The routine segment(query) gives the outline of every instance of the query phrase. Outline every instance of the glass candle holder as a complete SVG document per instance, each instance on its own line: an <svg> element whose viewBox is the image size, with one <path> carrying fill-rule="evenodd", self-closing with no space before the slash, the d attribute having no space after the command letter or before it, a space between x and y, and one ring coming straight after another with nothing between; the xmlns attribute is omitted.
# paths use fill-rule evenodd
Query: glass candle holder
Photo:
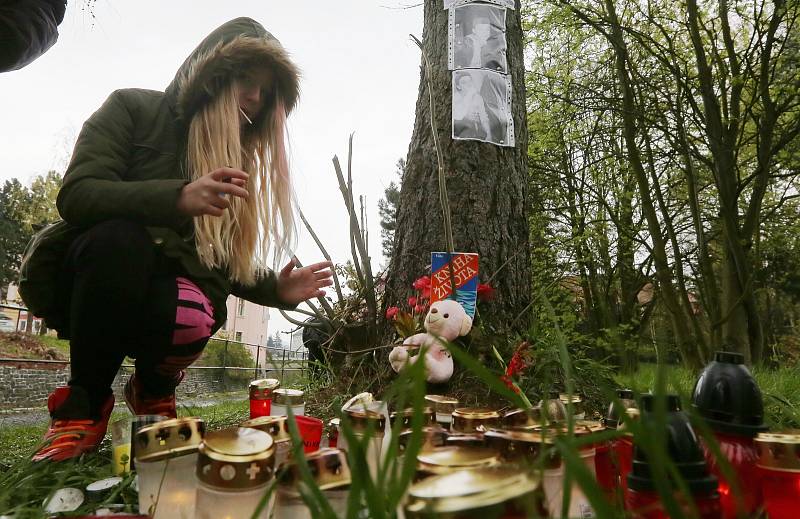
<svg viewBox="0 0 800 519"><path fill-rule="evenodd" d="M162 415L137 415L132 418L130 426L131 431L130 436L132 440L134 439L137 432L144 427L156 423L167 420L168 418ZM130 466L131 470L135 470L136 446L136 441L131 441L130 456L131 461Z"/></svg>
<svg viewBox="0 0 800 519"><path fill-rule="evenodd" d="M275 466L279 468L287 459L291 451L292 441L287 422L288 416L265 416L245 421L240 424L240 427L247 427L256 429L267 433L272 437L275 448Z"/></svg>
<svg viewBox="0 0 800 519"><path fill-rule="evenodd" d="M291 409L294 416L300 416L304 415L305 409L305 399L303 390L281 388L273 391L273 399L271 407L271 416L288 416L288 410Z"/></svg>
<svg viewBox="0 0 800 519"><path fill-rule="evenodd" d="M306 460L315 483L338 518L346 517L351 475L346 455L342 450L331 448L325 448L307 455ZM300 474L299 467L296 462L289 462L281 472L278 483L274 517L290 519L314 519L312 513L302 498L300 488L304 483Z"/></svg>
<svg viewBox="0 0 800 519"><path fill-rule="evenodd" d="M501 424L503 428L528 429L537 427L541 425L541 410L538 406L528 409L517 408L506 411L501 418Z"/></svg>
<svg viewBox="0 0 800 519"><path fill-rule="evenodd" d="M552 517L560 517L563 505L565 467L562 460L558 466L546 470L543 477L548 509ZM588 499L579 485L573 483L570 488L570 495L568 512L567 517L594 517L594 511ZM571 434L577 437L585 437L601 431L605 428L599 422L579 420L574 422ZM593 475L595 474L595 459L596 449L594 444L587 443L579 449L578 453L586 466ZM569 428L563 424L550 424L541 426L538 430L546 438L553 440L559 436L564 436L570 434Z"/></svg>
<svg viewBox="0 0 800 519"><path fill-rule="evenodd" d="M464 407L453 410L452 416L451 431L455 433L468 433L483 432L491 428L497 427L500 422L500 415L496 410L485 408L471 408Z"/></svg>
<svg viewBox="0 0 800 519"><path fill-rule="evenodd" d="M249 395L250 417L251 419L263 416L270 416L271 412L272 393L280 387L280 381L276 379L259 379L251 382L249 386Z"/></svg>
<svg viewBox="0 0 800 519"><path fill-rule="evenodd" d="M333 448L337 448L338 444L340 418L332 418L327 425L327 447Z"/></svg>
<svg viewBox="0 0 800 519"><path fill-rule="evenodd" d="M452 420L452 414L458 406L459 402L457 399L441 395L430 394L425 396L425 401L427 405L433 408L436 422L447 430L449 430Z"/></svg>
<svg viewBox="0 0 800 519"><path fill-rule="evenodd" d="M364 452L371 476L376 482L381 460L382 443L384 438L385 422L385 416L378 412L364 409L360 407L350 407L346 412L342 420L347 420L352 429L354 437L364 444ZM346 451L351 451L346 438L339 432L338 443L339 448Z"/></svg>
<svg viewBox="0 0 800 519"><path fill-rule="evenodd" d="M251 518L260 504L265 503L260 513L254 517L260 519L270 519L272 511L272 499L267 494L274 475L274 443L270 435L262 431L250 428L230 428L217 431L209 432L200 446L196 468L198 482L197 493L197 519L228 519Z"/></svg>
<svg viewBox="0 0 800 519"><path fill-rule="evenodd" d="M390 423L393 431L399 421L399 431L402 432L411 429L414 413L414 408L407 408L402 410L392 412L390 415ZM422 427L432 426L436 422L434 413L432 407L425 407L421 410L422 418Z"/></svg>
<svg viewBox="0 0 800 519"><path fill-rule="evenodd" d="M761 474L763 503L769 519L793 519L797 517L800 509L800 433L796 432L789 433L761 433L756 437L755 442L759 455L757 465Z"/></svg>
<svg viewBox="0 0 800 519"><path fill-rule="evenodd" d="M112 422L110 427L112 435L112 472L116 475L121 475L131 471L131 421L129 417L125 417Z"/></svg>
<svg viewBox="0 0 800 519"><path fill-rule="evenodd" d="M166 420L140 428L134 438L136 449L136 468L138 475L139 509L141 513L147 513L155 519L194 519L196 483L193 471L197 461L197 451L205 432L205 424L201 418L182 418Z"/></svg>
<svg viewBox="0 0 800 519"><path fill-rule="evenodd" d="M404 506L405 518L412 519L434 517L462 518L473 517L489 517L507 519L534 517L547 517L547 512L543 505L543 489L541 480L527 471L509 467L469 469L429 478L413 484L408 492L408 497Z"/></svg>

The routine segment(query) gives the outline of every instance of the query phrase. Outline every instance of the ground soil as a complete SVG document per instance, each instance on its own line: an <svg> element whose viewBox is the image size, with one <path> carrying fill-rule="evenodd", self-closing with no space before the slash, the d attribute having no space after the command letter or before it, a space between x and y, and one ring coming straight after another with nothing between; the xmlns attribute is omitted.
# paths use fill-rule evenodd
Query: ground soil
<svg viewBox="0 0 800 519"><path fill-rule="evenodd" d="M10 333L0 332L0 357L7 358L37 359L54 360L68 360L68 356L62 352L43 343L35 336L28 335L23 333Z"/></svg>

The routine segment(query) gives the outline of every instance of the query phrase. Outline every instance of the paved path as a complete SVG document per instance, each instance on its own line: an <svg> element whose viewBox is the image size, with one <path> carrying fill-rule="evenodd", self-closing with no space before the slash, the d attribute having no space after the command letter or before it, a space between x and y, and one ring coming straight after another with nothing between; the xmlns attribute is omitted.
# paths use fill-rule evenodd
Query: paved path
<svg viewBox="0 0 800 519"><path fill-rule="evenodd" d="M22 409L16 410L0 411L0 428L11 426L22 426L45 425L49 420L49 415L46 408L40 408ZM236 393L212 395L207 397L187 398L179 399L178 406L205 407L224 402L234 398L246 398L246 393L242 392ZM127 410L124 402L115 404L115 411L120 412Z"/></svg>

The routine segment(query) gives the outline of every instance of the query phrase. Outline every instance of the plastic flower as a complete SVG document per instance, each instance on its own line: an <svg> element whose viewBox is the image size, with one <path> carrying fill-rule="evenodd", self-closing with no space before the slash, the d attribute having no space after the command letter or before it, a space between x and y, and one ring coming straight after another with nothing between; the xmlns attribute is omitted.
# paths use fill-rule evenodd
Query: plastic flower
<svg viewBox="0 0 800 519"><path fill-rule="evenodd" d="M409 306L412 307L416 306L417 304L417 297L413 296L410 296L407 301Z"/></svg>
<svg viewBox="0 0 800 519"><path fill-rule="evenodd" d="M482 301L487 301L492 300L495 296L495 289L491 285L487 284L481 284L479 283L477 287L477 298Z"/></svg>
<svg viewBox="0 0 800 519"><path fill-rule="evenodd" d="M387 308L386 313L386 318L390 320L394 320L396 317L399 311L399 307L395 306L391 306Z"/></svg>
<svg viewBox="0 0 800 519"><path fill-rule="evenodd" d="M423 276L414 281L412 286L416 290L420 292L420 297L427 300L430 296L431 290L431 280L430 276Z"/></svg>
<svg viewBox="0 0 800 519"><path fill-rule="evenodd" d="M419 314L420 314L424 313L426 309L426 305L424 305L418 304L414 306L414 313Z"/></svg>

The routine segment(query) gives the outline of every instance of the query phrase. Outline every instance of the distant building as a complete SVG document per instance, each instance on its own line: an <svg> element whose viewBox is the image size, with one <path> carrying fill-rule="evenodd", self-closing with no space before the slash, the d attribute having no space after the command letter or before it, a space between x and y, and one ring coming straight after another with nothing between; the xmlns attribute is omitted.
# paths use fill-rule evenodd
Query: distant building
<svg viewBox="0 0 800 519"><path fill-rule="evenodd" d="M250 352L254 359L258 358L260 366L263 366L266 357L264 349L267 345L268 337L269 311L267 307L261 306L231 295L226 302L228 318L222 328L215 334L215 338L226 339L242 343ZM258 354L258 346L263 347Z"/></svg>

